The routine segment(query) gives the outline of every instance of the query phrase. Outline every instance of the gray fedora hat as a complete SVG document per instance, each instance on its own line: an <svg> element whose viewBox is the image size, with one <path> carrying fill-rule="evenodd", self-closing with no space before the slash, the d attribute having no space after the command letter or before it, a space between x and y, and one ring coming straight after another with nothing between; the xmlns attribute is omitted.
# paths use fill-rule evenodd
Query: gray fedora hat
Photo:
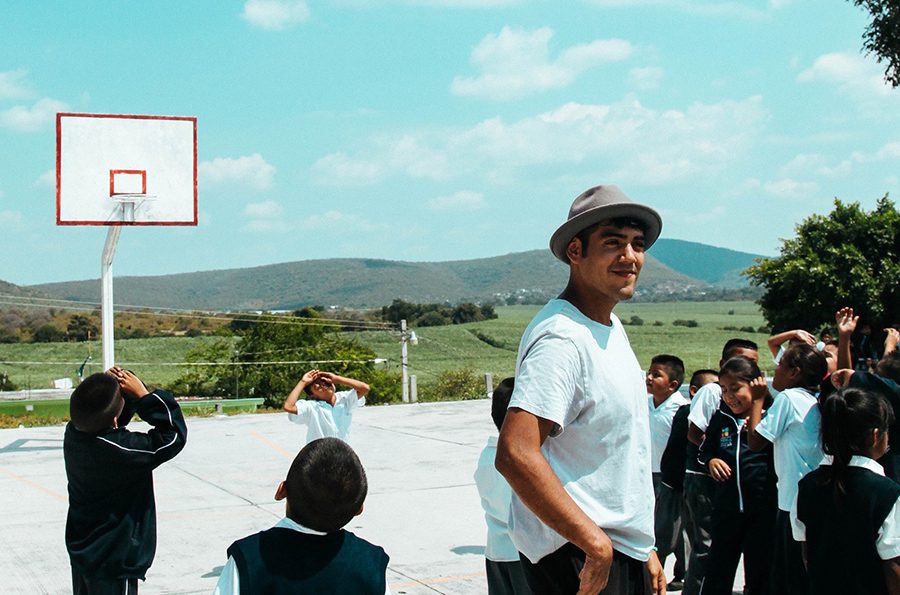
<svg viewBox="0 0 900 595"><path fill-rule="evenodd" d="M555 231L550 240L550 249L557 258L568 265L569 261L565 254L568 244L579 232L592 225L606 220L625 217L637 220L644 224L645 247L649 248L659 237L663 223L658 212L647 206L633 202L616 185L600 185L587 190L575 199L570 209L568 219Z"/></svg>

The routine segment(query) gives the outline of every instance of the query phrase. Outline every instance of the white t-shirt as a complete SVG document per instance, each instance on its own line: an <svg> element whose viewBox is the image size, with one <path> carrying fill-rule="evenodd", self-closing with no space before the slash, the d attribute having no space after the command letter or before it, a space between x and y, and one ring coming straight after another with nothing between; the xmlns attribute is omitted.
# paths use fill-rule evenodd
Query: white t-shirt
<svg viewBox="0 0 900 595"><path fill-rule="evenodd" d="M650 467L650 441L645 379L619 319L613 314L610 327L588 318L566 300L557 299L549 302L530 323L520 343L514 392L510 404L556 424L557 428L544 442L541 451L566 491L587 516L606 532L617 551L639 560L647 560L654 544L654 497ZM534 563L565 545L566 540L546 525L513 492L510 533L517 550Z"/></svg>
<svg viewBox="0 0 900 595"><path fill-rule="evenodd" d="M653 395L648 395L651 448L651 469L653 473L660 473L661 460L671 432L674 416L680 407L690 402L677 391L655 408L654 404Z"/></svg>
<svg viewBox="0 0 900 595"><path fill-rule="evenodd" d="M481 454L474 475L475 484L480 496L487 526L487 536L485 552L486 559L497 562L508 562L519 561L518 552L509 535L509 520L512 491L508 483L495 467L498 437L491 435Z"/></svg>
<svg viewBox="0 0 900 595"><path fill-rule="evenodd" d="M720 407L722 391L720 385L715 382L711 382L698 389L690 403L688 420L700 429L701 431L705 432L711 419L714 414Z"/></svg>
<svg viewBox="0 0 900 595"><path fill-rule="evenodd" d="M900 556L900 513L898 513L898 504L896 502L882 524L877 534L875 543L880 559L887 560ZM884 477L884 471L881 465L868 457L860 456L852 456L848 466L863 468ZM795 500L790 512L790 517L793 537L795 541L806 542L806 528L803 522L797 518L797 504ZM826 455L821 465L832 465L831 457Z"/></svg>
<svg viewBox="0 0 900 595"><path fill-rule="evenodd" d="M349 435L353 412L356 408L365 405L365 398L358 398L355 389L335 393L335 403L333 407L328 403L324 401L309 399L296 402L297 414L288 413L289 421L308 426L306 444L320 438L329 437L335 437L347 441Z"/></svg>
<svg viewBox="0 0 900 595"><path fill-rule="evenodd" d="M790 511L796 499L799 479L818 467L824 457L820 436L821 417L816 396L803 388L789 388L776 395L775 399L756 429L757 433L773 444L775 470L778 480L778 508L783 511Z"/></svg>

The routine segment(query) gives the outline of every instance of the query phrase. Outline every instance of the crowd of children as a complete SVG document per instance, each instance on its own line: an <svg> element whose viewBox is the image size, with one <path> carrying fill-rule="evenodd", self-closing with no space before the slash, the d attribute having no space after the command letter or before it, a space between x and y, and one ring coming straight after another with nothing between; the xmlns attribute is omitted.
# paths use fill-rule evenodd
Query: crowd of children
<svg viewBox="0 0 900 595"><path fill-rule="evenodd" d="M900 356L897 331L888 332L882 357L857 356L851 340L859 319L846 307L836 314L838 340L796 329L775 335L767 342L776 364L770 387L760 368L757 344L745 339L731 339L723 348L718 368L693 371L686 395L680 393L686 372L681 358L663 353L652 358L646 378L655 509L656 548L660 561L675 555L675 573L668 589L692 595L730 594L741 557L747 595L786 593L900 594L900 483L890 446L900 435ZM72 394L64 444L69 501L66 535L75 594L134 594L155 555L156 528L152 470L183 450L188 432L176 400L164 390L149 391L132 372L117 367L85 379ZM389 558L384 550L342 529L362 509L367 491L366 473L347 440L353 409L363 404L369 388L364 382L313 369L303 375L283 405L291 420L308 426L306 442L274 496L285 501L285 517L272 528L237 541L227 548L227 561L216 588L216 594L296 592L389 594L386 573ZM486 574L489 594L531 594L515 547L509 537L511 489L494 467L497 439L492 434L482 452L474 477L487 521ZM515 380L507 378L494 390L491 414L498 431L503 423ZM147 433L130 432L126 426L135 412L153 428ZM350 388L336 393L336 384Z"/></svg>

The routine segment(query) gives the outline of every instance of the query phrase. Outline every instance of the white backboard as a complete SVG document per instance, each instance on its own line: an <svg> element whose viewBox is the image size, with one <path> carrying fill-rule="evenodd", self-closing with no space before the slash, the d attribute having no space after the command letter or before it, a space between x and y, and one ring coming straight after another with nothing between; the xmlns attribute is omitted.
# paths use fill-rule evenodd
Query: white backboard
<svg viewBox="0 0 900 595"><path fill-rule="evenodd" d="M57 225L197 225L197 121L195 117L135 115L59 113L57 117Z"/></svg>

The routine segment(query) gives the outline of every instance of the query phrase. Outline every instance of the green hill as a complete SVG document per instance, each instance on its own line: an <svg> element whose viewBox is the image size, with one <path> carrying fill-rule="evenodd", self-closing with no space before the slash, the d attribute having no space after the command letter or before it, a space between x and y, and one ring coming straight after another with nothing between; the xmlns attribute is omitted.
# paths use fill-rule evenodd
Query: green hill
<svg viewBox="0 0 900 595"><path fill-rule="evenodd" d="M740 273L753 264L758 255L681 240L660 238L654 245L651 252L653 256L669 267L686 275L718 287L727 288L740 288L748 286L748 281Z"/></svg>

